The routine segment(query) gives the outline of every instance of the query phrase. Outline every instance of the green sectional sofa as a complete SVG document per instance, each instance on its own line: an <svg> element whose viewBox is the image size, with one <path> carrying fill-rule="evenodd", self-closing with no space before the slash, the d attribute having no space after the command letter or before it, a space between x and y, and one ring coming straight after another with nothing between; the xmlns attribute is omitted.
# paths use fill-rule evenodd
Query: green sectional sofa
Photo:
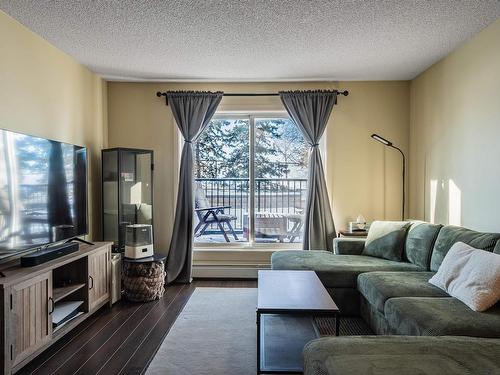
<svg viewBox="0 0 500 375"><path fill-rule="evenodd" d="M412 222L406 233L401 262L363 255L364 240L343 238L334 240L334 252L294 250L275 252L272 257L272 269L314 270L334 299L343 315L362 317L377 335L393 335L389 336L346 337L315 340L306 347L304 354L307 374L365 374L384 363L384 359L402 363L422 363L420 374L500 373L500 302L485 312L475 312L463 303L428 282L438 269L446 254L454 243L463 242L476 248L500 254L500 233L481 233L460 227L436 225L424 222ZM470 371L474 366L483 364L485 369L494 367L499 372L485 372ZM485 347L496 348L496 357L491 357ZM324 366L323 370L314 372L312 368L320 363ZM396 371L380 372L392 374L401 373ZM431 360L425 365L426 356ZM462 338L452 336L470 336ZM446 370L438 372L438 368Z"/></svg>
<svg viewBox="0 0 500 375"><path fill-rule="evenodd" d="M314 270L324 285L333 297L342 314L347 316L360 315L360 300L357 285L358 276L363 273L377 271L399 271L412 272L429 270L432 249L442 226L421 222L415 222L408 231L403 252L403 261L396 261L365 255L361 255L364 248L365 241L361 239L340 238L334 239L333 247L334 253L323 251L310 251L290 250L275 252L272 257L272 269L301 270Z"/></svg>
<svg viewBox="0 0 500 375"><path fill-rule="evenodd" d="M357 289L357 278L361 273L373 271L419 271L424 269L410 262L398 262L369 256L357 255L348 255L343 252L345 243L339 241L334 246L337 250L337 255L331 253L326 251L311 251L289 250L275 252L272 256L272 269L299 270L314 270L339 307L342 314L350 316L359 315L360 307L359 293ZM349 242L349 251L353 250L354 241ZM363 242L357 241L361 253Z"/></svg>

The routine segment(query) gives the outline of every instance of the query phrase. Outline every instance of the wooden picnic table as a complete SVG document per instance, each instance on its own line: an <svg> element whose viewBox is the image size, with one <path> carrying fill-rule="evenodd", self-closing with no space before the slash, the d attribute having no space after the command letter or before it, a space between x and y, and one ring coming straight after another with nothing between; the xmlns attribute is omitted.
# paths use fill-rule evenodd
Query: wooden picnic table
<svg viewBox="0 0 500 375"><path fill-rule="evenodd" d="M294 241L296 237L300 237L303 224L303 218L301 214L276 213L268 212L257 212L255 215L255 234L256 238L275 238L282 243L285 239L289 239L290 243ZM248 214L245 214L243 224L245 236L248 238ZM291 228L289 231L288 229L291 223Z"/></svg>

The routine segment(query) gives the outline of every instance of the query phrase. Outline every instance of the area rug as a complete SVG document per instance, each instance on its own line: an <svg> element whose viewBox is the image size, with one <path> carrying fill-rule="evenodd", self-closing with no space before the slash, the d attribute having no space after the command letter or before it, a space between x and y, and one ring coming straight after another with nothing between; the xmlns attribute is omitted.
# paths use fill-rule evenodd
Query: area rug
<svg viewBox="0 0 500 375"><path fill-rule="evenodd" d="M202 287L196 289L171 329L151 363L146 373L148 375L195 375L234 374L243 375L256 373L256 320L257 288L216 288ZM341 318L340 331L341 335L359 335L372 334L369 328L360 318ZM320 335L334 335L334 320L326 318L315 319Z"/></svg>
<svg viewBox="0 0 500 375"><path fill-rule="evenodd" d="M255 312L257 301L257 288L211 288L201 287L196 289L171 329L151 363L146 373L148 375L175 375L252 374L256 374L256 333Z"/></svg>

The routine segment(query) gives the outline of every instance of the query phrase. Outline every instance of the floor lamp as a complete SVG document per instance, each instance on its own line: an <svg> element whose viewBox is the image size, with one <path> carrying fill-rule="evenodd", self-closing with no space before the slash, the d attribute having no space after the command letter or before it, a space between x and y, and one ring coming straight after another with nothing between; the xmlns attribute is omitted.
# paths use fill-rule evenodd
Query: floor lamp
<svg viewBox="0 0 500 375"><path fill-rule="evenodd" d="M377 134L372 134L371 137L372 138L377 141L387 146L397 150L401 153L402 157L402 194L402 220L404 220L405 216L405 169L406 159L404 154L401 149L393 145L393 143Z"/></svg>

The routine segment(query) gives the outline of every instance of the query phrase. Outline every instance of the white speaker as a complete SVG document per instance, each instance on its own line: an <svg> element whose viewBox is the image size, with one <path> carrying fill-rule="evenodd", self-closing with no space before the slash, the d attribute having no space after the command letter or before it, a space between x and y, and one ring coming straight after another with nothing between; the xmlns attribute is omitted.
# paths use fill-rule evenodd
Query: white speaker
<svg viewBox="0 0 500 375"><path fill-rule="evenodd" d="M148 224L135 224L126 226L125 245L125 258L139 259L153 256L153 239L152 226Z"/></svg>

